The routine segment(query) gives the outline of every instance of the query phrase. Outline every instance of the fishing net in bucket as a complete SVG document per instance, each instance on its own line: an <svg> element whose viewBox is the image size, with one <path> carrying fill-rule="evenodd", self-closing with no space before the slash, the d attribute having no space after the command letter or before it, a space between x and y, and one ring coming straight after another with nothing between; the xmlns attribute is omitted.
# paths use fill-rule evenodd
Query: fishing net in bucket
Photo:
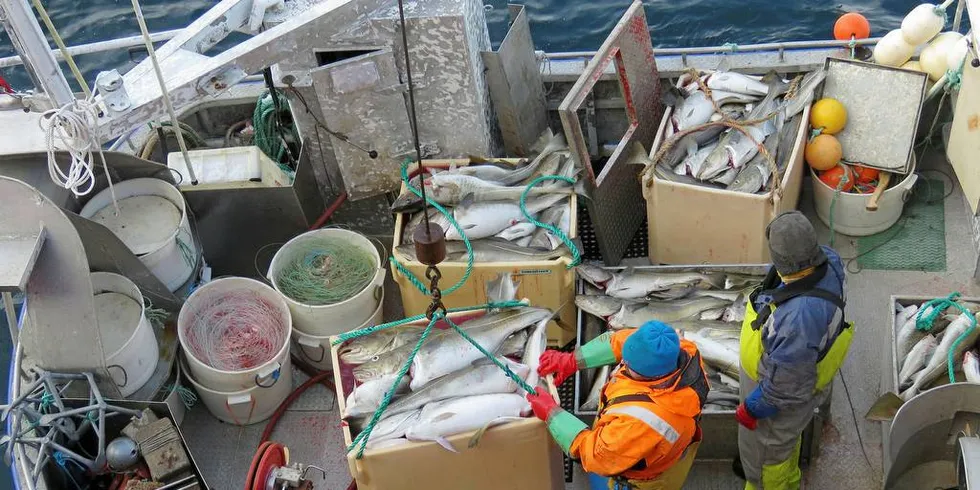
<svg viewBox="0 0 980 490"><path fill-rule="evenodd" d="M283 309L255 291L243 289L204 297L184 327L184 333L189 348L194 357L213 368L225 371L243 371L259 366L273 359L287 340L288 327L284 317Z"/></svg>
<svg viewBox="0 0 980 490"><path fill-rule="evenodd" d="M322 238L296 244L290 254L290 258L279 271L276 277L276 285L280 291L291 299L302 304L318 306L334 304L351 298L370 284L376 273L376 266L374 258L368 251L339 239Z"/></svg>

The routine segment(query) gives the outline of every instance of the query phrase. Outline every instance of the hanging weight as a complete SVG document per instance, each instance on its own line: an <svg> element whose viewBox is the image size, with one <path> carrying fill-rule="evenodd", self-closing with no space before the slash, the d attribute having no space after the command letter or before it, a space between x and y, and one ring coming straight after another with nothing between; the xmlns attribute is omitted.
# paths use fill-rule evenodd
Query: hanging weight
<svg viewBox="0 0 980 490"><path fill-rule="evenodd" d="M434 223L424 222L417 226L413 233L413 237L417 259L426 265L433 266L438 264L445 260L446 256L446 252L445 233L440 226Z"/></svg>

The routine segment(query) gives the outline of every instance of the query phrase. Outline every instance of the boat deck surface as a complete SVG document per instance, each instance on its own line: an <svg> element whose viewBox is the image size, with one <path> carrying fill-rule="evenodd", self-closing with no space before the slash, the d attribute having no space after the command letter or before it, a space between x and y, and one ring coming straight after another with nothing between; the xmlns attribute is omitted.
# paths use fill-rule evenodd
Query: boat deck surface
<svg viewBox="0 0 980 490"><path fill-rule="evenodd" d="M847 313L858 329L843 372L850 395L850 404L839 377L835 381L831 421L824 427L820 455L803 474L807 489L880 488L882 479L882 433L880 424L863 421L864 414L881 392L881 373L890 362L889 329L892 323L888 299L894 294L943 296L953 291L980 296L980 289L972 277L976 258L970 230L972 219L962 193L957 187L945 201L947 257L946 272L936 273L868 270L848 276ZM334 394L322 386L315 386L293 404L279 423L271 439L287 444L293 461L320 466L327 471L326 481L316 482L315 488L337 490L346 489L350 481ZM247 468L264 429L264 423L242 428L218 422L200 404L189 412L182 429L209 483L220 490L242 488ZM743 483L733 475L729 461L705 462L697 461L684 489L742 489ZM804 182L805 191L799 207L814 221L823 243L829 243L829 231L814 214L809 182ZM385 320L401 318L401 311L396 286L388 279L385 310ZM921 169L939 169L954 175L941 151L929 151L922 160ZM856 238L837 236L836 247L845 259L856 255ZM567 489L588 489L588 484L580 468L576 467L573 482L566 485ZM863 440L869 463L862 454L858 430ZM293 383L300 384L307 377L297 372ZM377 237L389 244L391 237Z"/></svg>

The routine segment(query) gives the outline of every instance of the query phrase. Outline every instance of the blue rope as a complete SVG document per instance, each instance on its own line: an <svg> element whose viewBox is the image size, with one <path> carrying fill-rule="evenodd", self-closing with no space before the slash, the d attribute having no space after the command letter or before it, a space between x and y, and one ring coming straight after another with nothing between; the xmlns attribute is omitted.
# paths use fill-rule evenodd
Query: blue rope
<svg viewBox="0 0 980 490"><path fill-rule="evenodd" d="M573 256L572 262L566 268L570 269L575 267L581 263L581 254L578 248L567 235L556 226L544 223L537 220L531 215L527 209L526 204L527 197L533 187L539 183L549 180L563 181L568 183L575 184L575 180L567 176L551 175L538 177L528 184L521 196L520 201L520 208L525 218L531 223L538 227L546 229L559 238L571 252Z"/></svg>
<svg viewBox="0 0 980 490"><path fill-rule="evenodd" d="M955 352L957 347L977 326L977 319L969 310L954 300L962 294L958 292L953 292L945 298L939 298L928 301L919 309L916 318L916 328L921 331L930 331L936 318L949 307L954 307L970 317L971 321L971 328L966 330L955 340L950 349L948 354L947 361L948 372L950 383L955 383ZM923 317L924 310L929 307L933 309Z"/></svg>

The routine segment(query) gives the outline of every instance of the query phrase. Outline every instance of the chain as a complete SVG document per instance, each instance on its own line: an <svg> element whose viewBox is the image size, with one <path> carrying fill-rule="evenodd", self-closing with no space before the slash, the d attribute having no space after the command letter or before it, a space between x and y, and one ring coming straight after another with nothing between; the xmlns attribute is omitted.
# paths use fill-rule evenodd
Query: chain
<svg viewBox="0 0 980 490"><path fill-rule="evenodd" d="M442 276L438 268L431 264L427 269L425 274L426 278L430 280L430 292L432 300L426 312L426 317L431 320L437 311L442 313L443 316L447 315L448 313L446 308L442 301L442 293L438 285L438 283Z"/></svg>

